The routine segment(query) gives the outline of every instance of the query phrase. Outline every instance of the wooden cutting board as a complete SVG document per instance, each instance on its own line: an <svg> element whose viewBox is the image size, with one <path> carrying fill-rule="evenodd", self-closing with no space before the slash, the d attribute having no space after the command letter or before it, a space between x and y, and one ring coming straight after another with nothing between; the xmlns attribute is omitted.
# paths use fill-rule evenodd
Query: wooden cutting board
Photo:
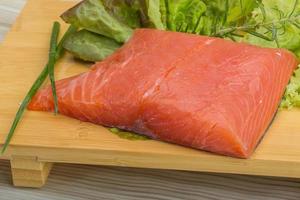
<svg viewBox="0 0 300 200"><path fill-rule="evenodd" d="M250 159L237 159L213 154L179 146L151 140L143 141L132 141L120 138L102 127L62 116L55 116L49 113L27 111L16 131L10 147L5 155L0 155L1 159L10 159L13 173L14 184L18 186L27 186L38 187L44 184L52 163L58 162L121 166L170 169L215 172L276 176L300 178L300 112L297 108L289 111L279 111L272 125L262 141ZM22 13L18 18L11 31L1 45L0 54L0 145L3 143L20 102L47 61L48 46L52 23L55 19L63 23L63 32L67 26L59 19L59 15L65 10L75 4L78 1L56 0L29 0ZM57 79L71 76L89 70L90 64L75 61L68 53L56 67L56 75Z"/></svg>

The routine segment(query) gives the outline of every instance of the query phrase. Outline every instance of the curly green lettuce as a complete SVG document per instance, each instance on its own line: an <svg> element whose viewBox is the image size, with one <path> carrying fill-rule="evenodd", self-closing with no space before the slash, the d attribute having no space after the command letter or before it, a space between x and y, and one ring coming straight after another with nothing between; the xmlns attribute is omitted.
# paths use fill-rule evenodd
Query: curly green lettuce
<svg viewBox="0 0 300 200"><path fill-rule="evenodd" d="M167 28L168 30L184 32L190 32L188 33L194 32L198 24L198 21L202 15L203 15L207 8L205 3L201 0L167 0L165 3L167 14Z"/></svg>
<svg viewBox="0 0 300 200"><path fill-rule="evenodd" d="M296 70L295 70L293 75L290 80L290 82L286 88L286 90L280 106L282 108L287 108L289 109L295 106L295 107L299 107L300 105L300 64Z"/></svg>
<svg viewBox="0 0 300 200"><path fill-rule="evenodd" d="M63 13L61 17L68 23L72 24L80 29L84 29L98 34L100 38L104 36L112 39L119 43L125 43L131 36L134 29L142 27L153 28L164 30L168 30L192 33L204 35L212 35L218 27L231 26L238 23L248 15L257 5L256 1L250 0L242 0L238 1L234 0L148 0L128 0L124 1L118 0L85 0ZM76 48L76 45L84 45L81 43L73 43L74 45L69 44L67 49L77 57L91 61L95 61L95 51L91 51L89 57L87 51L80 51L81 48ZM86 34L79 34L75 37L77 41L87 41L91 38L78 38L81 37L90 37Z"/></svg>
<svg viewBox="0 0 300 200"><path fill-rule="evenodd" d="M275 31L276 37L273 41L269 41L259 37L249 34L245 35L243 41L260 46L266 47L270 47L274 48L278 47L287 49L293 52L299 56L300 44L300 29L299 25L300 21L300 2L297 0L262 0L262 4L264 5L264 9L265 15L263 14L261 9L258 8L253 11L253 17L254 21L258 24L265 24L262 26L260 25L256 31L257 32L263 34L271 38ZM275 29L271 32L270 29Z"/></svg>
<svg viewBox="0 0 300 200"><path fill-rule="evenodd" d="M247 17L258 5L257 1L249 0L202 0L165 0L163 12L167 14L166 18L167 24L167 29L170 30L205 35L213 35L218 29L236 25L241 23L243 19Z"/></svg>
<svg viewBox="0 0 300 200"><path fill-rule="evenodd" d="M166 27L162 19L163 18L161 10L161 5L163 2L163 0L139 0L141 8L140 11L140 19L142 23L142 27L154 28L162 30L165 30L166 28Z"/></svg>

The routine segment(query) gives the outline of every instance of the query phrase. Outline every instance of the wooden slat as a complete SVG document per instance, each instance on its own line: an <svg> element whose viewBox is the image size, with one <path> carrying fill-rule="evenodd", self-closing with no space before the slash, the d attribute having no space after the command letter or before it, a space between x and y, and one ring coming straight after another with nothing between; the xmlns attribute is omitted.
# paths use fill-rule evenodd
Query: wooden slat
<svg viewBox="0 0 300 200"><path fill-rule="evenodd" d="M247 176L199 173L162 170L139 169L108 167L101 167L77 165L61 165L59 164L55 167L48 184L45 188L40 190L22 189L14 189L11 185L9 165L7 161L0 161L0 200L23 199L58 199L62 200L67 199L99 199L100 196L104 199L176 199L215 199L250 199L265 200L286 199L290 200L295 199L300 199L300 183L299 179L271 178ZM25 55L20 57L23 61L43 63L47 48L43 45L47 43L48 29L35 37L41 42L31 43L36 50L32 49L32 53L36 55L34 59ZM3 19L3 6L7 6L16 9L20 8L24 0L0 0L0 20ZM22 87L14 88L18 95L17 99L21 99L31 82L25 83L21 81L16 84L21 85L26 84ZM14 113L10 109L16 109L16 105L10 105L0 109L1 117L8 114L8 118L12 118ZM15 42L16 47L22 52L28 47L29 43L21 43ZM7 39L11 41L18 38L22 41L22 37L15 30ZM297 138L291 138L285 148L291 148L298 143ZM69 71L70 65L68 65L63 73L58 74L62 76L66 73L76 73L87 69L81 68L77 72ZM3 33L8 28L0 25L0 38L3 37ZM15 53L6 46L5 51L0 53ZM86 138L86 134L81 131L78 135L79 138ZM13 66L14 60L8 61L11 65L4 67L9 67ZM272 156L275 160L278 155L274 152ZM291 126L290 130L297 129L297 126ZM9 101L17 102L15 98L11 99L8 98ZM36 74L32 74L29 78L34 79ZM17 25L13 28L17 30L21 27ZM0 70L2 70L4 66L0 66ZM289 159L294 158L291 154ZM2 158L9 159L9 157L0 157ZM16 15L12 11L11 15ZM270 148L270 154L271 155L272 148ZM289 167L287 167L286 171L289 171ZM23 34L28 37L24 31ZM27 27L26 30L30 31Z"/></svg>
<svg viewBox="0 0 300 200"><path fill-rule="evenodd" d="M0 162L0 188L1 200L21 199L40 200L65 200L70 199L75 200L98 199L106 199L113 200L117 199L128 200L181 200L185 199L192 200L240 200L244 199L255 200L300 200L300 181L295 179L277 178L257 177L234 175L217 174L162 170L141 169L110 167L104 167L77 165L56 164L52 171L47 184L43 189L36 190L28 189L14 189L9 183L9 169L8 162Z"/></svg>
<svg viewBox="0 0 300 200"><path fill-rule="evenodd" d="M27 156L12 156L10 159L11 170L13 182L14 186L21 187L30 187L39 188L45 185L46 182L49 174L53 165L52 163L43 162L39 161L37 157Z"/></svg>
<svg viewBox="0 0 300 200"><path fill-rule="evenodd" d="M33 112L27 112L16 132L9 155L13 155L19 152L21 147L26 146L31 149L21 149L30 156L36 156L43 161L99 164L138 167L173 169L249 174L296 177L300 177L300 125L298 121L300 111L296 110L279 112L273 124L253 155L250 159L245 160L216 155L179 146L155 141L132 141L121 139L112 134L103 127L62 116L55 116L51 113ZM0 121L0 141L4 140L19 103L32 83L44 66L47 58L49 38L52 22L59 19L59 15L68 8L74 5L74 1L52 0L30 0L26 6L3 43L0 52L0 70L6 73L0 73L1 86L0 91L0 108L1 112ZM56 68L57 80L89 70L87 66L73 60L68 54ZM79 151L86 156L78 156ZM64 30L67 25L63 25ZM285 170L288 165L289 170Z"/></svg>

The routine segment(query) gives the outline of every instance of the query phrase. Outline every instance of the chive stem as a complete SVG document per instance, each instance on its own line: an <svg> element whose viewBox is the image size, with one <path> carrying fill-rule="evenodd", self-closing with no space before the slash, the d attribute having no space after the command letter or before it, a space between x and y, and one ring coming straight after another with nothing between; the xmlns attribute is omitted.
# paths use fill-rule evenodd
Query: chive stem
<svg viewBox="0 0 300 200"><path fill-rule="evenodd" d="M20 106L15 116L15 118L12 124L9 132L5 142L2 148L1 153L2 154L4 153L8 146L11 140L15 130L26 108L32 98L37 91L43 83L44 81L47 77L48 73L48 69L47 65L46 65L43 70L38 77L25 97Z"/></svg>
<svg viewBox="0 0 300 200"><path fill-rule="evenodd" d="M49 77L51 83L53 99L54 99L54 113L57 114L58 112L58 102L56 92L56 88L54 74L54 67L57 60L56 58L57 44L58 37L60 29L60 25L58 22L54 22L52 30L52 33L50 41L49 57L48 66L47 64L48 69Z"/></svg>
<svg viewBox="0 0 300 200"><path fill-rule="evenodd" d="M15 130L23 115L25 110L32 98L36 93L38 90L42 85L47 77L49 73L48 69L50 60L48 61L43 70L33 84L23 100L15 116L15 118L12 124L9 132L7 136L4 144L1 150L1 154L3 154L6 150L9 145L12 138L14 134ZM70 26L68 30L66 32L57 46L55 41L55 49L56 47L55 54L54 65L58 59L62 56L64 51L63 47L63 43L68 36L77 30L74 26ZM58 35L57 27L55 29L54 26L58 26L60 25L54 25L58 22L54 22L51 37L51 41L54 36L54 35ZM50 46L54 46L52 42Z"/></svg>

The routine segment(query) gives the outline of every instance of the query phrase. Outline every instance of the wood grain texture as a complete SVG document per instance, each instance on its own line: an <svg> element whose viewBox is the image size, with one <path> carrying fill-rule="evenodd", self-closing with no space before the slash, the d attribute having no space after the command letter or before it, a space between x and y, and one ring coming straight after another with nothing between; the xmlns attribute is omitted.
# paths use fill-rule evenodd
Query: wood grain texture
<svg viewBox="0 0 300 200"><path fill-rule="evenodd" d="M11 170L13 182L14 186L21 187L26 187L39 188L44 186L47 180L49 174L53 165L52 163L38 161L37 157L25 156L12 156L10 159Z"/></svg>
<svg viewBox="0 0 300 200"><path fill-rule="evenodd" d="M300 125L298 121L300 114L299 110L279 112L273 124L253 155L250 159L236 159L204 152L156 141L131 141L119 138L103 127L62 116L55 116L51 113L35 112L27 112L22 122L18 128L12 141L12 146L5 156L17 155L26 156L37 156L40 161L107 165L120 166L153 168L232 173L262 175L292 177L300 177ZM74 1L52 0L30 0L4 41L0 50L0 70L6 73L0 73L1 86L0 91L0 108L1 112L0 121L0 144L4 140L19 103L34 80L46 62L51 26L54 20L60 20L58 16L66 9L74 5ZM59 79L90 70L87 66L75 61L70 55L66 55L56 68L56 77ZM67 28L64 24L63 29Z"/></svg>
<svg viewBox="0 0 300 200"><path fill-rule="evenodd" d="M18 189L11 186L11 175L9 167L9 161L0 161L0 200L7 200L13 199L32 200L62 200L73 199L77 200L86 199L107 199L111 200L120 199L128 200L135 199L156 199L160 200L171 199L187 199L191 200L196 199L223 200L240 199L263 200L300 199L300 179L270 178L251 176L247 176L215 174L175 171L109 167L102 167L78 165L57 164L51 174L49 182L44 188L39 190L31 189ZM9 1L8 7L16 2L20 2L24 0L0 0L0 6ZM21 56L25 61L40 60ZM43 56L44 53L40 54L37 49L33 54ZM44 38L45 44L48 38L41 36L40 41ZM2 8L0 7L0 21L2 18ZM34 43L35 47L39 48L39 44ZM19 94L19 99L21 99L23 94ZM28 89L28 84L23 88ZM45 61L42 57L40 62ZM22 82L15 81L20 85ZM290 140L292 143L297 141ZM1 107L0 112L3 113ZM35 75L31 77L33 79ZM2 25L0 26L1 31Z"/></svg>
<svg viewBox="0 0 300 200"><path fill-rule="evenodd" d="M96 199L111 200L190 200L289 200L300 200L300 181L295 179L258 177L235 175L213 174L164 170L142 169L111 167L105 167L59 164L55 165L52 171L47 184L44 188L38 190L34 189L16 189L11 187L10 182L10 175L8 162L2 162L0 166L0 200L7 200L15 199L30 200L65 200L69 199L76 200Z"/></svg>
<svg viewBox="0 0 300 200"><path fill-rule="evenodd" d="M0 41L2 40L5 34L9 29L11 25L15 20L20 11L20 9L24 6L25 2L25 0L0 0Z"/></svg>

